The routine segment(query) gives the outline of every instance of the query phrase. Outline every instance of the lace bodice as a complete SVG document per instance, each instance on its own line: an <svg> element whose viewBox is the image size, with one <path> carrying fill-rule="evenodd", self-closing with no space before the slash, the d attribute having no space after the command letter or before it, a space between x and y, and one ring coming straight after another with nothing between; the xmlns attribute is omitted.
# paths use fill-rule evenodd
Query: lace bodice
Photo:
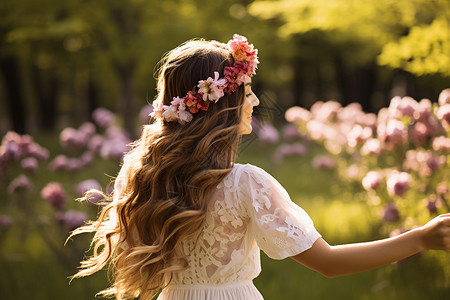
<svg viewBox="0 0 450 300"><path fill-rule="evenodd" d="M278 181L261 168L248 164L235 164L231 171L211 195L205 222L199 235L196 239L189 239L183 242L183 248L188 260L188 266L185 270L175 273L172 281L157 299L263 299L251 282L261 272L260 259L260 249L273 259L281 259L298 254L310 248L320 235L313 226L313 222L303 209L292 202L288 194Z"/></svg>
<svg viewBox="0 0 450 300"><path fill-rule="evenodd" d="M309 216L298 206L291 201L287 192L273 177L262 169L249 164L244 165L235 164L234 168L218 186L216 191L212 195L204 226L198 239L184 242L183 247L188 259L189 268L176 274L172 284L222 284L231 283L254 279L260 272L260 248L270 257L274 259L281 259L295 255L311 247L315 240L320 236L315 229Z"/></svg>

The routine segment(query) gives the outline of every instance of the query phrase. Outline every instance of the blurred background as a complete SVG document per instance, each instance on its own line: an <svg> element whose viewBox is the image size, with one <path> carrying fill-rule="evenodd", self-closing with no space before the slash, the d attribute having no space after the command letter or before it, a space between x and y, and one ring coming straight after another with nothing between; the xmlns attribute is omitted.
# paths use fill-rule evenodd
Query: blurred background
<svg viewBox="0 0 450 300"><path fill-rule="evenodd" d="M107 273L69 283L67 277L76 272L76 266L88 249L89 237L79 237L63 246L69 231L95 217L101 195L93 196L87 204L73 201L91 187L108 192L128 143L138 137L143 124L148 123L149 105L156 95L154 74L164 53L191 38L204 38L227 42L235 32L245 36L259 51L260 64L252 86L262 102L256 111L255 132L244 139L238 161L263 167L276 177L288 190L293 200L306 209L330 244L385 237L414 227L441 213L449 212L448 197L450 138L450 2L446 0L368 0L364 1L324 0L233 1L78 0L3 0L0 4L0 133L3 138L0 150L0 299L93 299L96 292L107 286ZM289 261L275 262L263 257L263 272L256 282L266 299L442 299L450 293L449 253L429 252L399 264L358 275L335 279L326 279Z"/></svg>

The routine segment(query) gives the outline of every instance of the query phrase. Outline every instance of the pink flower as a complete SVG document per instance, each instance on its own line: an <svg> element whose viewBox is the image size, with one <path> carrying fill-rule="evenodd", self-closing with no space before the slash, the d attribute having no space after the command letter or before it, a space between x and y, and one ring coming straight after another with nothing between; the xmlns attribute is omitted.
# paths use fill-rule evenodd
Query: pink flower
<svg viewBox="0 0 450 300"><path fill-rule="evenodd" d="M66 194L64 188L59 183L55 182L49 182L41 191L41 197L47 201L51 206L57 209L59 209L63 207L63 206L66 202Z"/></svg>
<svg viewBox="0 0 450 300"><path fill-rule="evenodd" d="M86 143L83 138L83 137L78 131L73 128L68 127L61 131L60 136L60 142L63 147L67 149L78 148L84 147Z"/></svg>
<svg viewBox="0 0 450 300"><path fill-rule="evenodd" d="M181 121L182 122L189 122L193 119L193 115L188 111L187 112L186 107L183 103L182 105L180 105L178 113L179 114L179 118Z"/></svg>
<svg viewBox="0 0 450 300"><path fill-rule="evenodd" d="M32 190L33 186L31 182L29 181L28 177L22 174L13 180L11 182L8 187L8 191L11 195L22 191L27 192Z"/></svg>
<svg viewBox="0 0 450 300"><path fill-rule="evenodd" d="M312 165L314 169L331 169L335 167L336 165L336 163L332 156L326 155L319 155L315 157L312 162Z"/></svg>
<svg viewBox="0 0 450 300"><path fill-rule="evenodd" d="M392 172L387 180L387 189L390 195L393 196L403 196L407 190L409 190L412 179L410 175L405 172L401 172L395 171L393 172Z"/></svg>
<svg viewBox="0 0 450 300"><path fill-rule="evenodd" d="M422 99L418 104L414 113L414 117L417 121L426 122L432 115L432 105L430 100L428 99Z"/></svg>
<svg viewBox="0 0 450 300"><path fill-rule="evenodd" d="M11 217L10 217L6 215L0 215L0 230L4 230L3 231L9 228L10 227L12 222Z"/></svg>
<svg viewBox="0 0 450 300"><path fill-rule="evenodd" d="M38 162L36 158L32 157L30 157L23 159L21 162L21 167L27 171L36 172L38 168Z"/></svg>
<svg viewBox="0 0 450 300"><path fill-rule="evenodd" d="M258 136L260 141L262 145L267 145L277 143L279 140L279 134L275 127L273 125L266 123L262 124L258 131Z"/></svg>
<svg viewBox="0 0 450 300"><path fill-rule="evenodd" d="M307 110L303 108L296 106L295 106L286 110L285 115L286 120L289 122L297 124L301 123L305 123L311 120L312 118L312 114Z"/></svg>
<svg viewBox="0 0 450 300"><path fill-rule="evenodd" d="M441 136L434 138L434 139L432 143L432 148L436 151L440 152L441 151L448 154L449 152L450 154L450 138L446 138L445 136Z"/></svg>
<svg viewBox="0 0 450 300"><path fill-rule="evenodd" d="M248 44L248 42L246 38L240 35L234 33L233 37L234 38L227 43L228 47L232 53L233 57L236 61L245 61L252 62L256 64L258 63L258 61L257 57L258 51L254 48L252 44Z"/></svg>
<svg viewBox="0 0 450 300"><path fill-rule="evenodd" d="M445 128L450 128L450 104L444 104L446 105L442 105L438 110L436 114L436 117L442 122L442 126Z"/></svg>
<svg viewBox="0 0 450 300"><path fill-rule="evenodd" d="M59 155L55 157L49 165L49 169L53 171L65 170L66 169L68 164L68 160L67 156L63 155Z"/></svg>
<svg viewBox="0 0 450 300"><path fill-rule="evenodd" d="M373 171L371 171L366 174L366 175L362 180L362 184L365 190L373 190L377 188L380 184L382 180L382 176L379 172Z"/></svg>
<svg viewBox="0 0 450 300"><path fill-rule="evenodd" d="M405 116L413 117L414 113L417 108L418 104L417 101L410 97L404 97L402 98L398 96L392 98L388 109L390 114L393 118L399 118Z"/></svg>
<svg viewBox="0 0 450 300"><path fill-rule="evenodd" d="M162 102L156 101L154 101L152 105L153 109L152 112L148 115L151 116L153 118L160 118L163 112L164 111Z"/></svg>
<svg viewBox="0 0 450 300"><path fill-rule="evenodd" d="M387 149L391 151L403 145L407 142L408 138L408 132L406 126L402 122L395 119L391 119L385 124L379 124L377 129L377 133L379 137L385 144Z"/></svg>
<svg viewBox="0 0 450 300"><path fill-rule="evenodd" d="M450 194L450 190L448 185L449 184L445 182L440 182L436 188L436 192L438 195L442 195L446 196Z"/></svg>
<svg viewBox="0 0 450 300"><path fill-rule="evenodd" d="M371 138L373 139L369 139L366 141L361 149L361 154L364 155L372 154L378 156L381 154L381 144L379 140L377 139Z"/></svg>
<svg viewBox="0 0 450 300"><path fill-rule="evenodd" d="M368 139L372 136L372 129L369 127L363 127L357 124L358 125L353 126L353 127L347 135L347 142L350 147L357 147L357 146L362 144Z"/></svg>
<svg viewBox="0 0 450 300"><path fill-rule="evenodd" d="M419 121L415 123L412 129L411 136L412 142L413 142L415 146L424 146L428 144L434 136L438 133L440 129L439 125L435 119L431 117L430 118L427 122L423 122Z"/></svg>
<svg viewBox="0 0 450 300"><path fill-rule="evenodd" d="M399 220L399 212L395 204L396 203L390 202L385 208L383 214L383 220L387 222L394 222L398 220Z"/></svg>
<svg viewBox="0 0 450 300"><path fill-rule="evenodd" d="M444 106L446 104L450 104L450 88L446 89L444 89L440 94L438 100L439 98L438 102L440 106Z"/></svg>
<svg viewBox="0 0 450 300"><path fill-rule="evenodd" d="M167 121L169 122L176 121L178 120L178 116L177 109L176 107L164 105L163 107L164 111L161 116Z"/></svg>
<svg viewBox="0 0 450 300"><path fill-rule="evenodd" d="M325 123L325 122L329 122L333 120L334 119L341 108L341 104L335 101L329 101L325 102L319 101L315 103L314 103L311 108L310 110L312 114L315 119Z"/></svg>
<svg viewBox="0 0 450 300"><path fill-rule="evenodd" d="M206 100L217 102L220 98L224 96L224 92L223 90L226 84L226 80L224 79L219 79L219 74L218 72L214 72L214 79L210 77L209 76L207 80L200 80L198 85L196 86L200 89L199 90L198 92L203 94L203 101L208 101Z"/></svg>

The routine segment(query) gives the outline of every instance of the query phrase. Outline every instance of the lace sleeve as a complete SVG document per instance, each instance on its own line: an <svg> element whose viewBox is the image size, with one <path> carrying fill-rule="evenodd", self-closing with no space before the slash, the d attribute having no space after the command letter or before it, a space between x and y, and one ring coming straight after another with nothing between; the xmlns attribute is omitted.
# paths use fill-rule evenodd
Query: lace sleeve
<svg viewBox="0 0 450 300"><path fill-rule="evenodd" d="M315 228L311 219L305 211L299 206L292 202L287 192L276 179L261 168L246 164L239 181L241 188L241 195L243 204L251 221L249 229L256 241L259 247L270 257L274 259L283 259L289 256L293 256L310 248L320 235Z"/></svg>

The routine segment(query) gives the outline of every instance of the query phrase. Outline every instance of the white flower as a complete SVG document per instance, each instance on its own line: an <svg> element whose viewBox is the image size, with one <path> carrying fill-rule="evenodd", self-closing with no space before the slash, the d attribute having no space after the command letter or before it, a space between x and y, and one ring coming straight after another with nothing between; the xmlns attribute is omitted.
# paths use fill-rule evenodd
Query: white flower
<svg viewBox="0 0 450 300"><path fill-rule="evenodd" d="M219 74L218 72L214 72L214 79L210 77L209 76L207 80L200 80L198 86L199 90L198 92L203 94L203 101L208 101L206 100L217 102L220 98L224 96L224 89L226 84L226 80L222 78L223 79L219 79Z"/></svg>

